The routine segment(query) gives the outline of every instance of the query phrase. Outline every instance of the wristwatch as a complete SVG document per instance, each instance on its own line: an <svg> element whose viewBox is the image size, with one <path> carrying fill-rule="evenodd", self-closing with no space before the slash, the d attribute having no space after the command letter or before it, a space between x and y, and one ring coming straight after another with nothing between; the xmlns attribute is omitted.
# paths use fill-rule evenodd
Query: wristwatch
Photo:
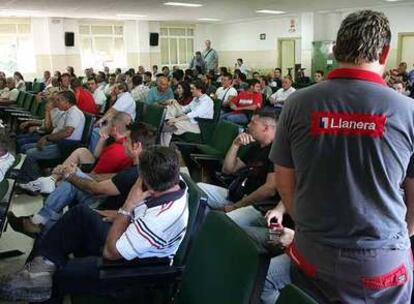
<svg viewBox="0 0 414 304"><path fill-rule="evenodd" d="M117 212L119 214L126 216L130 218L132 218L132 213L123 209L124 208L119 208Z"/></svg>

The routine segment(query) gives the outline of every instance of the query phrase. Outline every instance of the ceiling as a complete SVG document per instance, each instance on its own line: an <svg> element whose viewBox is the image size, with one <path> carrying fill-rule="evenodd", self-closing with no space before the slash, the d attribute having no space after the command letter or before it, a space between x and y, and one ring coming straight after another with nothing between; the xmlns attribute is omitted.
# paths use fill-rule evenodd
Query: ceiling
<svg viewBox="0 0 414 304"><path fill-rule="evenodd" d="M166 1L152 0L57 0L0 0L0 16L44 16L57 17L115 19L135 19L130 17L117 17L118 14L132 14L145 15L136 19L148 20L195 22L200 18L213 18L218 19L222 22L257 18L265 15L254 12L259 9L283 10L288 14L308 11L323 12L359 7L368 7L389 6L405 4L414 4L414 0L401 0L397 2L388 2L384 0L252 0L170 0L175 1L197 3L204 4L198 8L173 7L162 5Z"/></svg>

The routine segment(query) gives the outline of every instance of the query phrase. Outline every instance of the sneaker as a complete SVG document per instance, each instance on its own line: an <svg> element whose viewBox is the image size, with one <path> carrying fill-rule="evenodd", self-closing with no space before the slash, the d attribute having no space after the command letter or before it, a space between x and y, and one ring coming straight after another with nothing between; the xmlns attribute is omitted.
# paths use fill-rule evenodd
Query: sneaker
<svg viewBox="0 0 414 304"><path fill-rule="evenodd" d="M19 188L24 190L28 192L33 194L37 194L40 193L40 184L37 180L24 184L19 184L17 185Z"/></svg>
<svg viewBox="0 0 414 304"><path fill-rule="evenodd" d="M10 225L14 231L19 232L28 236L32 238L35 238L41 231L41 226L33 223L30 216L25 216L19 217L15 216L13 212L9 211L7 214L7 219Z"/></svg>
<svg viewBox="0 0 414 304"><path fill-rule="evenodd" d="M52 193L55 189L56 188L56 184L55 179L51 176L47 177L41 177L36 180L40 189L40 192L44 194L48 194Z"/></svg>
<svg viewBox="0 0 414 304"><path fill-rule="evenodd" d="M52 292L53 275L57 267L52 263L47 261L42 257L35 257L31 262L27 263L23 269L16 273L7 275L0 277L0 298L10 301L39 302L45 301L51 298Z"/></svg>

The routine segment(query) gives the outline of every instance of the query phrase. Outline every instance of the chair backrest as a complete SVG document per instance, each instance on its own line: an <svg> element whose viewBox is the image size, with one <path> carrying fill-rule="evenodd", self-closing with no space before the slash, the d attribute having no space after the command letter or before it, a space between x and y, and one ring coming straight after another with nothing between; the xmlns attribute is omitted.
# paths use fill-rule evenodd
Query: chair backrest
<svg viewBox="0 0 414 304"><path fill-rule="evenodd" d="M29 94L23 91L19 91L19 93L18 97L16 101L16 105L20 107L23 107L24 102L26 97L26 95L27 95Z"/></svg>
<svg viewBox="0 0 414 304"><path fill-rule="evenodd" d="M317 304L317 302L303 291L296 286L292 284L289 284L282 289L277 301L276 300L276 304L288 304L292 303L299 304Z"/></svg>
<svg viewBox="0 0 414 304"><path fill-rule="evenodd" d="M10 201L12 196L12 190L14 186L15 181L4 178L0 183L0 236L2 234L6 220L7 213L9 209L10 205Z"/></svg>
<svg viewBox="0 0 414 304"><path fill-rule="evenodd" d="M32 89L32 82L30 81L25 81L26 92L27 91L31 91Z"/></svg>
<svg viewBox="0 0 414 304"><path fill-rule="evenodd" d="M34 101L35 97L33 94L27 93L27 94L24 101L23 108L24 110L29 111Z"/></svg>
<svg viewBox="0 0 414 304"><path fill-rule="evenodd" d="M0 202L3 202L4 198L5 198L7 193L8 193L9 187L9 183L7 179L8 178L4 178L0 183Z"/></svg>
<svg viewBox="0 0 414 304"><path fill-rule="evenodd" d="M224 212L210 211L206 219L193 243L184 273L181 287L177 299L176 304L212 304L224 304L235 303L239 304L258 303L269 264L269 256L236 224Z"/></svg>
<svg viewBox="0 0 414 304"><path fill-rule="evenodd" d="M41 91L42 87L42 83L38 82L34 82L32 88L32 90L31 91L35 93L37 93Z"/></svg>
<svg viewBox="0 0 414 304"><path fill-rule="evenodd" d="M142 119L144 112L145 107L145 103L144 102L136 101L136 116L135 120L138 121Z"/></svg>
<svg viewBox="0 0 414 304"><path fill-rule="evenodd" d="M92 115L88 113L84 113L85 119L85 123L84 128L81 139L81 144L84 145L88 146L89 145L89 141L93 130L93 126L95 121L95 116Z"/></svg>
<svg viewBox="0 0 414 304"><path fill-rule="evenodd" d="M160 132L161 134L161 129L165 119L166 112L166 108L158 105L146 105L144 112L144 114L141 121L146 124L153 128L156 132L157 138L157 142L159 142Z"/></svg>
<svg viewBox="0 0 414 304"><path fill-rule="evenodd" d="M188 174L181 174L188 188L188 192L189 196L188 201L189 216L188 221L186 234L174 258L174 265L181 266L185 264L189 249L193 240L199 229L202 223L204 218L205 210L207 203L207 198L204 196L202 191L191 178Z"/></svg>
<svg viewBox="0 0 414 304"><path fill-rule="evenodd" d="M39 102L36 114L35 115L42 119L44 118L45 114L45 112L46 100L41 100L43 101Z"/></svg>
<svg viewBox="0 0 414 304"><path fill-rule="evenodd" d="M214 104L214 111L213 120L217 122L220 118L221 113L222 101L219 99L215 99L213 100Z"/></svg>
<svg viewBox="0 0 414 304"><path fill-rule="evenodd" d="M234 139L239 133L239 126L233 123L226 121L221 120L217 124L215 128L214 132L208 144L212 146L220 152L224 156L227 152L231 145Z"/></svg>
<svg viewBox="0 0 414 304"><path fill-rule="evenodd" d="M38 110L40 106L41 102L40 102L35 98L31 107L30 112L32 116L36 116L38 112Z"/></svg>

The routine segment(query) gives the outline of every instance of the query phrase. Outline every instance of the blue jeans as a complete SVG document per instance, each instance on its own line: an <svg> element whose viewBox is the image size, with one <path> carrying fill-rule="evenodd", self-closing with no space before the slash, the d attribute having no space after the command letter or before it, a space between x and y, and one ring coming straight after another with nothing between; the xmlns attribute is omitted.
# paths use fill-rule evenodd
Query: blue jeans
<svg viewBox="0 0 414 304"><path fill-rule="evenodd" d="M95 150L97 144L99 140L100 136L99 131L100 133L100 128L95 127L92 132L91 135L88 149L93 153Z"/></svg>
<svg viewBox="0 0 414 304"><path fill-rule="evenodd" d="M282 254L271 259L265 281L261 297L260 303L265 304L274 304L278 298L280 294L280 290L287 285L291 283L291 278L290 273L291 265L290 258L286 254Z"/></svg>
<svg viewBox="0 0 414 304"><path fill-rule="evenodd" d="M41 173L40 168L37 162L38 160L42 160L55 159L60 157L60 151L57 144L48 144L44 146L42 150L36 148L37 143L31 143L22 146L22 153L26 153L27 157L21 169L20 173L18 177L18 182L22 183L26 183L30 181L34 180L40 177Z"/></svg>
<svg viewBox="0 0 414 304"><path fill-rule="evenodd" d="M229 113L224 113L221 115L221 119L232 122L238 124L244 124L248 122L248 118L247 117L244 113L240 113L228 112Z"/></svg>
<svg viewBox="0 0 414 304"><path fill-rule="evenodd" d="M49 230L62 216L63 209L67 206L78 204L89 206L93 205L100 202L103 197L96 196L89 192L81 190L68 182L64 181L50 194L46 200L44 205L41 209L37 214L44 219L45 231ZM90 178L89 176L78 170L77 175L86 178Z"/></svg>
<svg viewBox="0 0 414 304"><path fill-rule="evenodd" d="M41 137L39 134L35 133L29 133L31 134L26 133L28 134L21 134L16 136L16 153L21 153L22 149L21 149L24 145L32 143L36 143Z"/></svg>

